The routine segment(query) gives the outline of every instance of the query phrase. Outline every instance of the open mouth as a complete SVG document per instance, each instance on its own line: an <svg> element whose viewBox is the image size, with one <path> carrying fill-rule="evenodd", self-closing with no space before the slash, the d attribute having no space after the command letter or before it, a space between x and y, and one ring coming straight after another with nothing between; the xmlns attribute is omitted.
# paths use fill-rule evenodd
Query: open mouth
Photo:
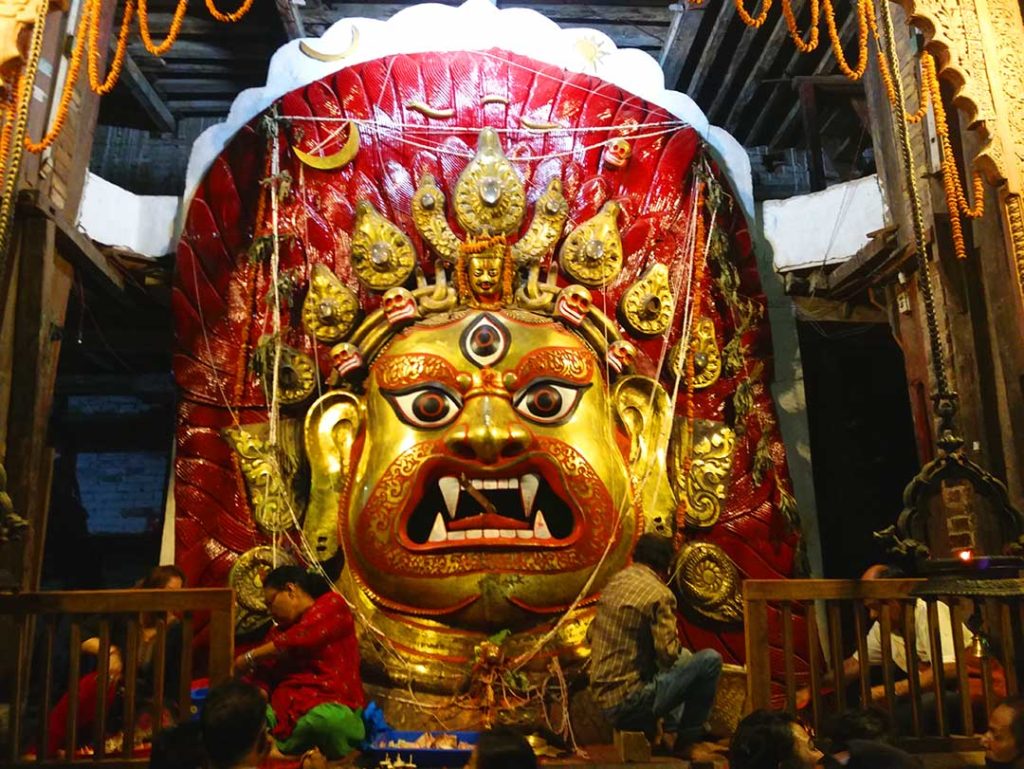
<svg viewBox="0 0 1024 769"><path fill-rule="evenodd" d="M561 547L575 539L576 527L572 509L539 472L509 477L474 477L447 475L428 482L422 498L407 519L406 536L411 545L418 549L502 547L509 548Z"/></svg>

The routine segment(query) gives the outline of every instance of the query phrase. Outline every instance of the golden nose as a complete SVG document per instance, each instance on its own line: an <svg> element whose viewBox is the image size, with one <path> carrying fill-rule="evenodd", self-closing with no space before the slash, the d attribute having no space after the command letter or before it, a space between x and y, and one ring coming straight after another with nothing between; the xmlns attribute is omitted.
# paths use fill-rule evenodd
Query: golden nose
<svg viewBox="0 0 1024 769"><path fill-rule="evenodd" d="M506 399L487 396L473 398L467 403L460 418L444 438L451 452L463 458L477 460L486 464L492 464L503 458L513 457L524 451L530 443L530 434L520 421Z"/></svg>

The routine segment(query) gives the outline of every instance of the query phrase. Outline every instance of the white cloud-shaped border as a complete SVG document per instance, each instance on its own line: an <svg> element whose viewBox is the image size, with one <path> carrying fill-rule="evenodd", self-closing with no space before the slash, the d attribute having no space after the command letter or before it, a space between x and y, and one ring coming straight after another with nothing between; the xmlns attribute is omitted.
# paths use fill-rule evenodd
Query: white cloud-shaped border
<svg viewBox="0 0 1024 769"><path fill-rule="evenodd" d="M710 124L701 109L687 95L666 88L661 67L648 53L634 49L618 49L607 35L592 29L563 29L540 13L529 9L498 9L487 0L468 0L458 7L427 3L405 8L386 21L350 17L337 22L318 39L305 41L315 50L328 55L349 52L342 61L322 62L303 54L296 39L284 45L271 57L266 86L243 91L234 101L225 122L208 128L194 143L187 170L183 213L207 170L239 129L286 93L348 67L390 55L442 51L503 49L575 72L592 75L659 106L694 128L706 141L727 176L749 220L753 218L753 192L749 159L743 147L727 132ZM584 39L599 45L603 55L595 61L584 56L578 43Z"/></svg>

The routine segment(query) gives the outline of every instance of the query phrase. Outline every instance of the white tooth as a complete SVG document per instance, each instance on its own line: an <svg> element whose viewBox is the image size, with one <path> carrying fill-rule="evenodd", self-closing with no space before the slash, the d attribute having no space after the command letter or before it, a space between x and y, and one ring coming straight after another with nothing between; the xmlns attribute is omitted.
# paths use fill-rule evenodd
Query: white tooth
<svg viewBox="0 0 1024 769"><path fill-rule="evenodd" d="M502 538L510 539L514 539L516 536L516 530L510 529L501 529L500 532Z"/></svg>
<svg viewBox="0 0 1024 769"><path fill-rule="evenodd" d="M439 486L447 508L449 518L454 519L458 503L460 491L460 487L458 479L451 476L440 478Z"/></svg>
<svg viewBox="0 0 1024 769"><path fill-rule="evenodd" d="M542 511L538 510L535 519L533 532L535 537L539 539L546 539L551 538L551 535L544 517Z"/></svg>
<svg viewBox="0 0 1024 769"><path fill-rule="evenodd" d="M486 539L496 539L500 537L500 533L499 530L493 529L484 529L483 532L483 537Z"/></svg>
<svg viewBox="0 0 1024 769"><path fill-rule="evenodd" d="M524 517L528 519L533 507L534 500L539 486L539 477L535 474L523 475L520 481L520 490Z"/></svg>
<svg viewBox="0 0 1024 769"><path fill-rule="evenodd" d="M529 539L533 538L533 531L528 529L521 529L516 531L517 538L524 539Z"/></svg>
<svg viewBox="0 0 1024 769"><path fill-rule="evenodd" d="M487 489L494 489L498 487L497 481L493 479L485 479L482 484L482 488Z"/></svg>
<svg viewBox="0 0 1024 769"><path fill-rule="evenodd" d="M465 536L467 540L474 539L478 539L482 538L483 533L481 529L471 529L465 531Z"/></svg>
<svg viewBox="0 0 1024 769"><path fill-rule="evenodd" d="M505 489L509 488L507 479L496 479L496 488L501 489Z"/></svg>
<svg viewBox="0 0 1024 769"><path fill-rule="evenodd" d="M429 537L429 542L437 542L446 541L447 537L447 533L442 514L438 512Z"/></svg>
<svg viewBox="0 0 1024 769"><path fill-rule="evenodd" d="M473 487L479 489L484 487L484 481L480 479L470 479L470 482Z"/></svg>
<svg viewBox="0 0 1024 769"><path fill-rule="evenodd" d="M508 488L514 489L519 487L519 480L516 478L509 478L508 481Z"/></svg>
<svg viewBox="0 0 1024 769"><path fill-rule="evenodd" d="M466 538L464 531L452 531L447 533L447 537L448 541L464 541Z"/></svg>

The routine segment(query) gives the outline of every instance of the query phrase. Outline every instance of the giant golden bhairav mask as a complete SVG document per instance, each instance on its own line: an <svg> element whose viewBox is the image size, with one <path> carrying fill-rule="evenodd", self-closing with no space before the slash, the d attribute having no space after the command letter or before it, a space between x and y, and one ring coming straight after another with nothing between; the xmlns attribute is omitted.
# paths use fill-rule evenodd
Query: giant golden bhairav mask
<svg viewBox="0 0 1024 769"><path fill-rule="evenodd" d="M195 194L178 252L174 299L178 341L175 370L182 393L176 465L178 559L196 584L233 584L238 588L240 628L260 622L258 573L283 557L342 566L337 586L354 607L367 681L393 717L411 691L434 693L447 703L468 684L514 668L537 684L586 657L585 633L597 596L610 574L624 566L640 532L673 534L682 545L676 580L687 644L717 648L731 662L742 662L741 578L791 576L797 540L782 448L767 387L768 336L746 224L697 132L659 107L592 77L555 68L535 77L536 61L503 51L409 54L355 65L291 92L231 140ZM428 73L460 79L451 113L423 108ZM475 668L484 638L510 630L487 672ZM371 82L390 82L398 90L360 100Z"/></svg>

